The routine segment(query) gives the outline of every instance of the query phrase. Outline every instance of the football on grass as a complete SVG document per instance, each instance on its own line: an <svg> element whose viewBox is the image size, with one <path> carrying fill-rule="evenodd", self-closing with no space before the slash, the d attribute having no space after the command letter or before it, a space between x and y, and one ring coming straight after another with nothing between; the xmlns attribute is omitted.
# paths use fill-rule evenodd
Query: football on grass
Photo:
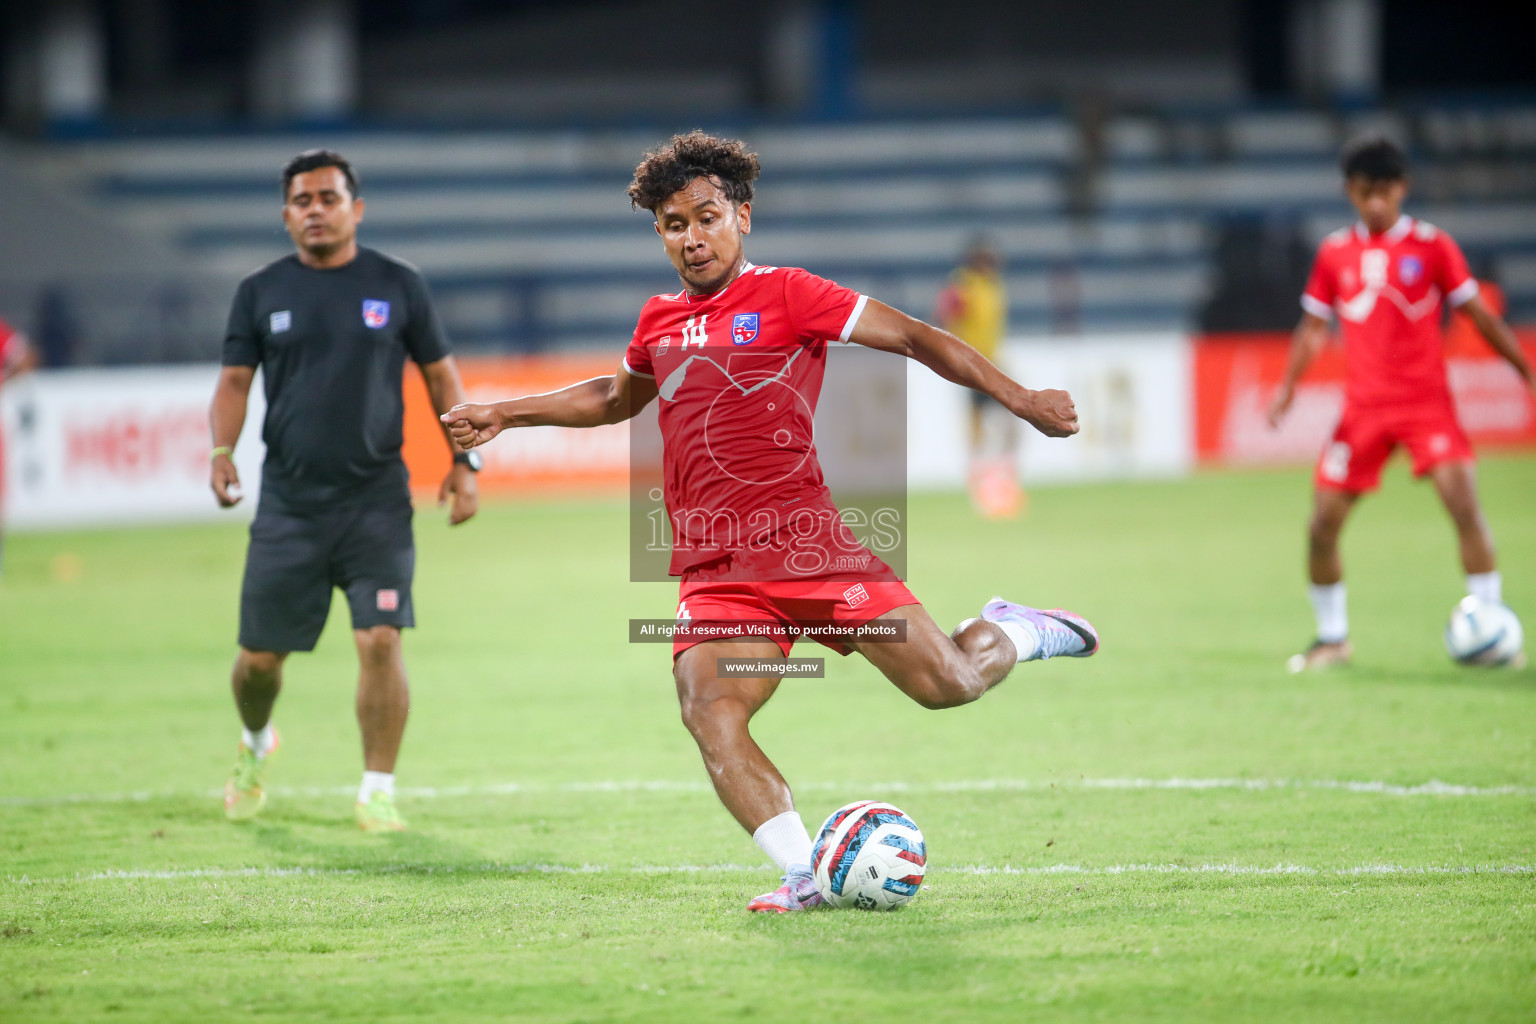
<svg viewBox="0 0 1536 1024"><path fill-rule="evenodd" d="M1445 629L1444 638L1446 649L1452 659L1462 664L1492 666L1516 664L1523 660L1523 630L1520 622L1513 612L1503 604L1483 601L1469 595L1455 606Z"/></svg>
<svg viewBox="0 0 1536 1024"><path fill-rule="evenodd" d="M851 803L832 813L822 827L813 845L812 865L817 885L826 902L835 907L853 907L869 910L892 910L907 904L919 890L925 873L926 845L922 832L908 815L888 803L867 800Z"/></svg>

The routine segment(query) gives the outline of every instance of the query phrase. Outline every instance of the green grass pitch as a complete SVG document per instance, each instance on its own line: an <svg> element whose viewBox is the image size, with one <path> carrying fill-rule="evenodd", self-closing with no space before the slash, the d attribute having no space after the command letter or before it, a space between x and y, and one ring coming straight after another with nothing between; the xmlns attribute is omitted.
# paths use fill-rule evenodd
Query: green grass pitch
<svg viewBox="0 0 1536 1024"><path fill-rule="evenodd" d="M1399 462L1382 494L1364 503L1345 535L1356 665L1327 675L1288 677L1282 662L1311 635L1300 562L1308 489L1300 471L1202 475L1181 482L1037 489L1022 521L978 522L958 495L913 498L910 583L941 623L951 626L995 593L1084 611L1105 636L1100 657L1025 666L977 705L929 713L908 702L857 658L830 660L827 679L786 681L755 730L793 785L808 823L852 798L890 798L922 824L931 847L928 887L901 913L823 912L771 919L745 913L745 900L777 884L763 857L718 805L676 712L666 646L627 644L626 620L672 614L674 588L626 583L624 508L615 502L496 505L452 532L435 512L419 514L418 628L406 640L415 702L398 775L412 832L387 839L359 834L350 816L361 761L351 705L355 663L340 601L316 654L291 658L276 720L285 735L266 815L245 827L224 822L218 795L239 733L227 687L244 533L238 525L11 536L0 586L0 1020L886 1021L891 1020L1533 1020L1536 1011L1536 672L1456 669L1440 650L1440 627L1462 590L1450 527L1426 486L1410 484ZM1508 600L1536 628L1536 458L1486 458L1482 492L1499 543Z"/></svg>

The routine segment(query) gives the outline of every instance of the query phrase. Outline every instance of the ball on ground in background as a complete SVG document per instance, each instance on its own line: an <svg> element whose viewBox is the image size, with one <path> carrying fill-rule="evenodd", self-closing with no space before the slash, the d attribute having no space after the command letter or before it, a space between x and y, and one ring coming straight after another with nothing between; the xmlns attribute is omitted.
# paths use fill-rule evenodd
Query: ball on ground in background
<svg viewBox="0 0 1536 1024"><path fill-rule="evenodd" d="M1451 658L1461 664L1488 666L1523 664L1523 629L1519 620L1511 610L1503 604L1486 602L1468 595L1454 608L1444 634L1445 647Z"/></svg>
<svg viewBox="0 0 1536 1024"><path fill-rule="evenodd" d="M823 825L813 845L812 864L815 880L824 899L833 907L855 907L868 910L893 910L909 902L919 889L925 873L926 845L922 832L909 816L889 803L868 800L851 803L835 811Z"/></svg>

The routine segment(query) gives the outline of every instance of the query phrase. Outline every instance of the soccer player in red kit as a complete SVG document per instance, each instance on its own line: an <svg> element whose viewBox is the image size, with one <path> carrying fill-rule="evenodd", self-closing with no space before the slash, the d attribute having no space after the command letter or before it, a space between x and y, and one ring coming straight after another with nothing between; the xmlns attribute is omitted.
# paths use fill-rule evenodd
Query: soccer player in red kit
<svg viewBox="0 0 1536 1024"><path fill-rule="evenodd" d="M1329 320L1337 314L1346 357L1346 395L1344 413L1316 465L1314 506L1309 526L1308 570L1318 633L1312 645L1289 662L1293 672L1345 663L1352 657L1338 536L1357 499L1378 487L1382 465L1399 444L1408 450L1416 477L1429 476L1457 531L1468 592L1482 601L1498 603L1503 599L1493 542L1477 499L1473 450L1457 418L1447 380L1441 324L1444 304L1466 313L1488 344L1512 365L1528 387L1536 387L1529 365L1508 325L1482 302L1462 252L1449 234L1400 211L1408 190L1407 161L1401 149L1384 137L1370 136L1348 145L1341 159L1346 194L1360 217L1356 225L1338 230L1323 240L1301 302L1305 312L1295 332L1290 361L1268 416L1276 426L1292 404L1295 383L1327 340Z"/></svg>
<svg viewBox="0 0 1536 1024"><path fill-rule="evenodd" d="M4 385L7 379L16 377L33 369L37 362L36 355L24 334L8 325L4 320L0 320L0 386ZM5 468L4 461L4 437L0 434L0 565L3 565L3 533Z"/></svg>
<svg viewBox="0 0 1536 1024"><path fill-rule="evenodd" d="M755 911L798 911L821 903L810 869L812 843L783 778L750 736L748 722L776 690L779 675L739 676L721 671L722 658L784 661L794 640L786 630L795 623L890 624L905 630L905 642L822 641L843 655L857 649L903 692L927 708L946 708L975 700L1005 677L1016 663L1061 655L1083 657L1095 653L1099 638L1084 618L1061 610L1041 611L995 598L951 636L942 631L887 565L854 539L829 496L812 442L812 421L829 343L850 342L916 358L948 379L986 393L1050 437L1078 431L1074 406L1065 391L1027 391L957 338L801 269L753 266L743 253L759 161L739 143L693 132L645 156L628 191L634 206L647 209L684 289L648 300L618 372L555 392L487 405L461 405L441 417L462 449L486 443L504 428L539 425L589 426L623 421L659 396L666 503L675 535L670 573L682 576L673 672L682 713L722 803L784 872L784 885L748 904ZM735 625L736 636L710 638L711 624Z"/></svg>

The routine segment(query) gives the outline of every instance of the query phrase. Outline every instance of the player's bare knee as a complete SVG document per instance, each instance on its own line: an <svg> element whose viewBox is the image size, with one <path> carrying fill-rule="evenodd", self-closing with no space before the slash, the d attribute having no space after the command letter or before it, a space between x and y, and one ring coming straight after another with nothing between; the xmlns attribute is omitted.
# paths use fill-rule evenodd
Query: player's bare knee
<svg viewBox="0 0 1536 1024"><path fill-rule="evenodd" d="M679 693L680 714L684 725L700 744L706 746L717 740L740 732L745 729L750 713L745 704L737 698L726 696L711 696Z"/></svg>
<svg viewBox="0 0 1536 1024"><path fill-rule="evenodd" d="M930 709L939 710L957 707L976 701L986 692L986 686L976 673L968 673L963 679L950 680L939 701L929 705Z"/></svg>
<svg viewBox="0 0 1536 1024"><path fill-rule="evenodd" d="M929 710L943 710L961 706L977 700L980 695L965 690L947 689L934 689L911 694L913 698L922 708Z"/></svg>
<svg viewBox="0 0 1536 1024"><path fill-rule="evenodd" d="M238 660L237 671L242 668L248 674L267 676L275 675L279 671L287 653L241 648Z"/></svg>
<svg viewBox="0 0 1536 1024"><path fill-rule="evenodd" d="M1342 521L1318 513L1309 520L1308 529L1308 542L1313 554L1330 552L1336 547L1342 526Z"/></svg>
<svg viewBox="0 0 1536 1024"><path fill-rule="evenodd" d="M360 661L372 665L385 664L393 660L398 654L400 647L400 633L397 628L390 626L376 626L355 631L355 638Z"/></svg>
<svg viewBox="0 0 1536 1024"><path fill-rule="evenodd" d="M906 691L920 706L930 710L941 710L961 706L977 700L987 689L979 673L966 661L958 659L954 662L932 667Z"/></svg>

